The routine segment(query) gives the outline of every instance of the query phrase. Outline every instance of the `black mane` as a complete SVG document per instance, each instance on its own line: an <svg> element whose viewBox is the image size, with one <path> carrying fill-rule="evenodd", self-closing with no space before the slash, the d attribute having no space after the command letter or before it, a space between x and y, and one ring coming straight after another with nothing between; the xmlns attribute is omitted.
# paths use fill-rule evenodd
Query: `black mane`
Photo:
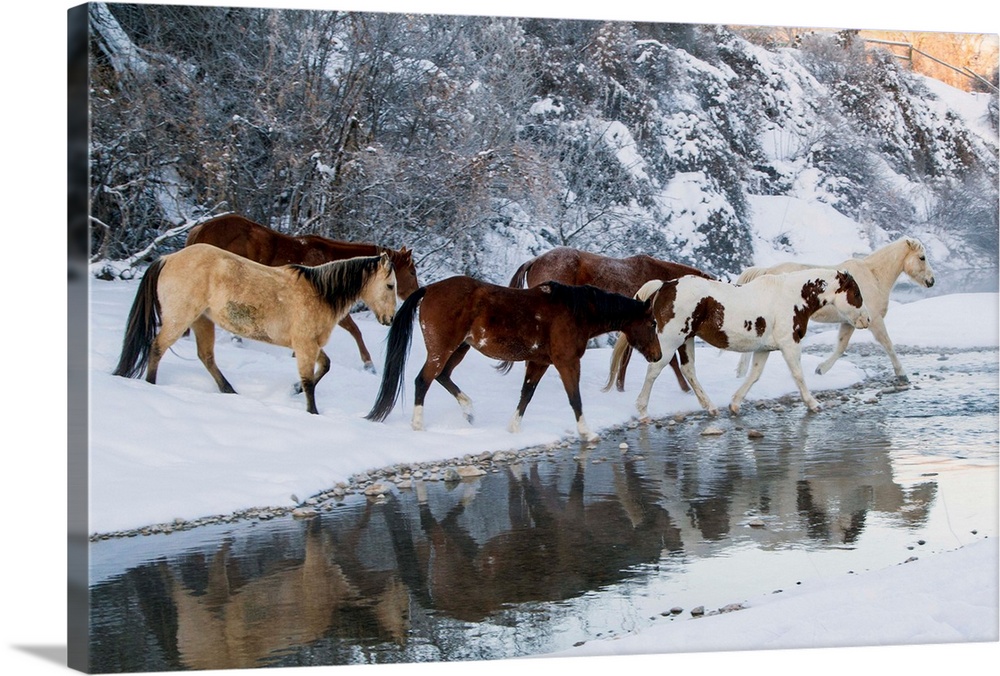
<svg viewBox="0 0 1000 676"><path fill-rule="evenodd" d="M618 329L619 323L637 317L645 311L646 304L634 298L607 291L591 285L572 286L549 280L542 285L549 287L553 300L567 306L576 319L585 320L603 319L612 322Z"/></svg>
<svg viewBox="0 0 1000 676"><path fill-rule="evenodd" d="M378 269L384 256L378 255L330 262L317 266L308 266L293 264L289 266L297 271L301 277L310 282L319 294L335 313L340 313L350 308L359 298L362 290Z"/></svg>

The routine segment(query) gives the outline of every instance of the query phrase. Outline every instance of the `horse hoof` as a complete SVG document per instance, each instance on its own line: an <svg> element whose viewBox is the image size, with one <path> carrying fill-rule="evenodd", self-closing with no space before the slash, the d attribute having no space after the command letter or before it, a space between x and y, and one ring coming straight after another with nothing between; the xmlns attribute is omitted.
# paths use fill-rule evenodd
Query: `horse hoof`
<svg viewBox="0 0 1000 676"><path fill-rule="evenodd" d="M377 372L374 366L371 362L367 362L366 364L365 362L363 369L367 372L373 374L377 374Z"/></svg>
<svg viewBox="0 0 1000 676"><path fill-rule="evenodd" d="M896 380L898 384L909 384L909 379L907 375L905 374L900 374L896 376Z"/></svg>
<svg viewBox="0 0 1000 676"><path fill-rule="evenodd" d="M292 387L293 396L296 395L302 394L303 390L302 386L300 382L295 382Z"/></svg>
<svg viewBox="0 0 1000 676"><path fill-rule="evenodd" d="M738 405L732 405L732 403L729 407L730 412L735 415L739 415L741 407Z"/></svg>

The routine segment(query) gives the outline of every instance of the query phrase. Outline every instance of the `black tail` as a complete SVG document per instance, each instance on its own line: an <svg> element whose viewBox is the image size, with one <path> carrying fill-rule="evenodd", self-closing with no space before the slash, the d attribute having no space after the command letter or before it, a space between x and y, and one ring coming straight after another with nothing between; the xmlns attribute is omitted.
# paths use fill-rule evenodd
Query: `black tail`
<svg viewBox="0 0 1000 676"><path fill-rule="evenodd" d="M114 375L132 378L140 375L147 365L151 346L160 322L160 305L157 294L157 281L163 265L163 260L159 259L150 265L141 281L128 317L121 355L117 366L113 372Z"/></svg>
<svg viewBox="0 0 1000 676"><path fill-rule="evenodd" d="M375 402L371 410L365 417L373 421L383 421L393 409L402 387L405 364L412 338L413 322L420 301L426 293L426 287L420 287L410 295L396 313L393 319L387 338L386 354L381 385Z"/></svg>

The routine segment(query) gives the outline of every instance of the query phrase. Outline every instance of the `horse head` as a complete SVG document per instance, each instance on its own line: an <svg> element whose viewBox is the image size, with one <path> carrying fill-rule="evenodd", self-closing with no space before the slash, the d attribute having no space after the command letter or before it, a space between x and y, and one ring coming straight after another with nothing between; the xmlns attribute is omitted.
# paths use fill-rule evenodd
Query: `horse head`
<svg viewBox="0 0 1000 676"><path fill-rule="evenodd" d="M411 251L404 246L398 250L388 252L391 256L396 270L397 280L397 290L400 300L404 300L410 296L419 286L416 270Z"/></svg>
<svg viewBox="0 0 1000 676"><path fill-rule="evenodd" d="M381 324L390 325L396 310L396 289L397 283L394 264L388 253L384 252L380 255L378 265L366 282L362 298Z"/></svg>
<svg viewBox="0 0 1000 676"><path fill-rule="evenodd" d="M903 264L903 269L909 277L919 284L927 288L933 287L935 281L932 269L926 258L926 251L924 245L918 240L908 236L905 240L907 249Z"/></svg>
<svg viewBox="0 0 1000 676"><path fill-rule="evenodd" d="M863 298L860 288L852 275L848 271L839 270L835 272L833 283L827 287L834 292L832 303L837 310L846 320L857 328L867 328L871 322L871 317Z"/></svg>
<svg viewBox="0 0 1000 676"><path fill-rule="evenodd" d="M659 339L657 324L653 307L656 297L656 293L642 301L643 307L642 313L625 323L621 329L631 346L640 352L649 363L658 362L662 357L662 351Z"/></svg>

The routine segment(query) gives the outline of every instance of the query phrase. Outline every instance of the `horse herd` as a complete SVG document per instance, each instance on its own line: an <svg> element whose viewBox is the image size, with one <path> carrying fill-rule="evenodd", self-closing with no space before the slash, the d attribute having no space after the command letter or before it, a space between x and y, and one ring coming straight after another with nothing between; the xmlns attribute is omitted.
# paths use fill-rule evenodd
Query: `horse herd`
<svg viewBox="0 0 1000 676"><path fill-rule="evenodd" d="M791 263L745 271L733 285L697 269L643 255L616 259L561 246L522 264L505 287L457 275L420 287L411 251L307 236L290 237L234 214L209 219L191 229L185 247L152 263L142 278L127 320L121 355L113 374L155 382L159 363L170 346L190 329L194 333L198 356L222 392L235 392L214 361L215 325L237 335L293 349L308 412L316 413L315 386L331 367L324 347L337 323L354 337L365 369L374 371L371 358L349 310L362 300L383 325L390 325L380 388L367 420L384 421L398 400L418 309L427 356L415 380L412 428L423 429L423 398L434 380L455 397L469 423L473 420L472 400L452 381L452 373L471 348L499 361L497 368L506 373L516 361L526 362L521 395L508 429L515 433L540 379L551 365L559 372L583 440L596 438L584 419L579 385L581 359L591 338L618 331L605 391L615 384L620 391L633 348L648 361L646 376L635 406L644 420L653 383L669 362L683 391L693 390L701 406L714 415L718 412L696 377L694 344L696 337L720 349L742 352L739 375L749 374L729 403L733 414L761 373L770 352L780 351L809 410L819 411L819 404L806 387L801 369L801 344L809 321L841 324L834 352L816 370L824 374L843 353L855 328L868 328L890 357L897 379L907 380L884 324L890 289L903 272L923 287L935 283L922 243L906 236L866 256L830 266Z"/></svg>

